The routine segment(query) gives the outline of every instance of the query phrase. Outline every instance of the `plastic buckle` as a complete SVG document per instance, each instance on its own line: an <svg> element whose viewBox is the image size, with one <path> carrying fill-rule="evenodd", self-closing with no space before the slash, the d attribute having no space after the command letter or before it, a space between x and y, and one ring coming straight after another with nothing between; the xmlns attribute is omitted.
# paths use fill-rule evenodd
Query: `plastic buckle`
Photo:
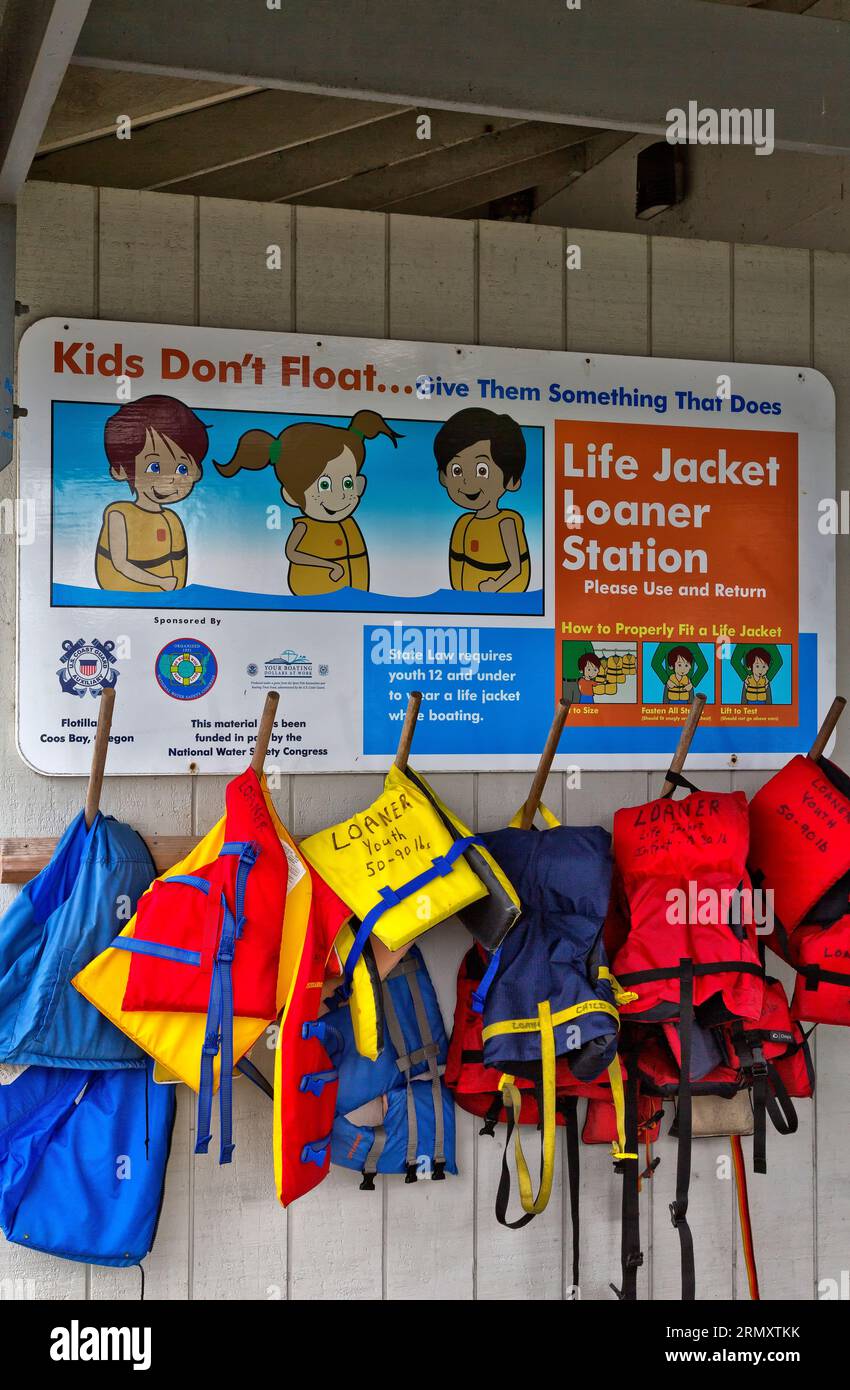
<svg viewBox="0 0 850 1390"><path fill-rule="evenodd" d="M302 1040L316 1039L323 1043L324 1039L325 1026L322 1021L307 1021L302 1023L301 1032Z"/></svg>
<svg viewBox="0 0 850 1390"><path fill-rule="evenodd" d="M231 964L234 959L234 943L221 940L216 958L219 963L226 964Z"/></svg>
<svg viewBox="0 0 850 1390"><path fill-rule="evenodd" d="M686 1223L686 1212L681 1210L677 1202L673 1202L669 1204L672 1224L677 1230L681 1225Z"/></svg>
<svg viewBox="0 0 850 1390"><path fill-rule="evenodd" d="M336 1079L337 1075L335 1071L320 1072L303 1074L299 1082L299 1092L304 1093L308 1092L317 1097L321 1096L325 1086L330 1082Z"/></svg>
<svg viewBox="0 0 850 1390"><path fill-rule="evenodd" d="M496 1120L485 1116L483 1127L479 1131L479 1135L482 1136L495 1137L495 1130Z"/></svg>
<svg viewBox="0 0 850 1390"><path fill-rule="evenodd" d="M323 1166L329 1145L328 1141L326 1140L304 1145L301 1151L300 1159L302 1163L312 1163L321 1168Z"/></svg>
<svg viewBox="0 0 850 1390"><path fill-rule="evenodd" d="M445 1160L435 1160L433 1164L432 1173L432 1181L438 1181L445 1180Z"/></svg>
<svg viewBox="0 0 850 1390"><path fill-rule="evenodd" d="M374 1173L363 1172L362 1176L362 1180L359 1186L359 1190L366 1191L375 1191L375 1177Z"/></svg>
<svg viewBox="0 0 850 1390"><path fill-rule="evenodd" d="M641 1179L647 1180L651 1179L656 1169L659 1165L661 1161L660 1157L655 1157L643 1171L640 1175Z"/></svg>
<svg viewBox="0 0 850 1390"><path fill-rule="evenodd" d="M417 1181L417 1166L415 1162L406 1164L405 1184L414 1183Z"/></svg>
<svg viewBox="0 0 850 1390"><path fill-rule="evenodd" d="M218 1034L205 1036L202 1052L203 1056L216 1057L220 1049L220 1038Z"/></svg>
<svg viewBox="0 0 850 1390"><path fill-rule="evenodd" d="M626 1256L625 1261L625 1265L628 1270L632 1270L641 1267L644 1262L644 1256L642 1251L633 1252Z"/></svg>
<svg viewBox="0 0 850 1390"><path fill-rule="evenodd" d="M746 1070L748 1074L754 1078L760 1078L768 1076L768 1068L765 1060L753 1061Z"/></svg>

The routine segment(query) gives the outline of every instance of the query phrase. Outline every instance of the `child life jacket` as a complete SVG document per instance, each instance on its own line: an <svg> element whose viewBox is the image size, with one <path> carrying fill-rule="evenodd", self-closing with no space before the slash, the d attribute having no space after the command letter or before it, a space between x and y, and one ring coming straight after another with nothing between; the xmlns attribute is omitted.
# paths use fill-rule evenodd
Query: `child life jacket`
<svg viewBox="0 0 850 1390"><path fill-rule="evenodd" d="M755 882L773 893L774 930L767 943L798 972L791 1010L795 1019L814 1023L850 1024L850 782L850 778L830 760L796 756L764 785L751 801L750 868Z"/></svg>
<svg viewBox="0 0 850 1390"><path fill-rule="evenodd" d="M315 1023L314 1032L326 1051L330 1068L306 1083L322 1085L325 1079L338 1079L335 1116L328 1140L332 1162L362 1173L361 1190L373 1190L375 1174L404 1174L406 1183L415 1182L421 1173L437 1181L456 1173L454 1104L441 1076L446 1060L447 1040L436 994L419 950L414 946L382 982L387 1037L383 1051L375 1062L362 1057L356 1048L349 1006L340 1002Z"/></svg>
<svg viewBox="0 0 850 1390"><path fill-rule="evenodd" d="M474 1006L482 1010L483 1063L501 1073L498 1088L505 1098L508 1121L503 1177L497 1199L497 1218L505 1225L510 1178L506 1157L513 1137L523 1223L546 1208L553 1180L558 1103L558 1058L577 1082L592 1082L608 1071L615 1100L622 1102L622 1081L616 1051L619 1023L615 991L601 940L611 881L610 836L600 828L560 827L550 813L543 812L551 828L542 832L511 827L482 836L483 842L518 890L523 911L475 990ZM522 1079L537 1084L542 1112L542 1167L538 1194L534 1196L519 1133L523 1107Z"/></svg>
<svg viewBox="0 0 850 1390"><path fill-rule="evenodd" d="M453 1029L448 1049L445 1080L459 1108L484 1119L480 1134L494 1136L496 1124L516 1121L502 1085L503 1071L484 1062L483 1023L480 992L488 966L487 955L474 943L459 966ZM609 1077L606 1072L591 1080L580 1080L573 1074L566 1056L556 1057L555 1123L566 1130L567 1172L573 1241L573 1286L579 1285L579 1208L580 1166L578 1138L578 1099L587 1097L587 1115L581 1137L585 1143L603 1142L618 1145L617 1113ZM544 1109L541 1080L516 1074L513 1081L520 1101L518 1125L541 1125ZM506 1143L496 1203L496 1214L500 1224L519 1227L528 1223L534 1214L526 1212L513 1223L506 1220L510 1193L509 1147Z"/></svg>
<svg viewBox="0 0 850 1390"><path fill-rule="evenodd" d="M693 1245L687 1217L690 1164L692 1079L718 1066L717 1084L739 1089L734 1065L723 1074L723 1057L710 1052L716 1028L739 1021L755 1027L763 1012L763 972L757 948L746 865L748 842L747 802L743 793L703 793L676 773L668 779L690 791L680 802L664 798L615 813L613 843L618 880L617 905L624 915L618 925L615 912L605 928L612 948L612 967L621 988L633 993L621 1008L623 1022L632 1025L623 1047L629 1072L645 1084L659 1074L669 1075L678 1098L679 1137L676 1192L670 1215L680 1237L683 1299L695 1298ZM635 1269L641 1259L634 1231L624 1230L623 1298L635 1298ZM622 1163L625 1217L628 1191L633 1213L638 1164ZM626 1146L631 1152L635 1147L627 1129ZM661 1057L673 1063L664 1074Z"/></svg>
<svg viewBox="0 0 850 1390"><path fill-rule="evenodd" d="M145 842L131 827L98 813L89 829L81 811L63 834L48 865L22 889L0 920L0 1062L84 1069L143 1068L144 1052L71 987L71 979L92 957L109 945L121 923L126 921L156 872Z"/></svg>
<svg viewBox="0 0 850 1390"><path fill-rule="evenodd" d="M73 979L76 988L152 1057L164 1072L186 1083L199 1094L196 1154L209 1151L213 1092L220 1089L220 1162L229 1162L232 1155L232 1071L296 991L308 936L312 898L306 866L276 813L266 788L249 768L227 786L225 815L180 864L156 881L140 902L138 912L119 936ZM337 932L348 909L340 902L332 930Z"/></svg>
<svg viewBox="0 0 850 1390"><path fill-rule="evenodd" d="M345 960L340 999L350 998L355 967L372 932L390 951L400 950L436 923L456 914L488 950L496 949L519 914L517 894L480 837L476 837L449 811L421 777L392 765L380 796L365 810L300 842L303 855L351 908L353 935Z"/></svg>
<svg viewBox="0 0 850 1390"><path fill-rule="evenodd" d="M174 1088L153 1084L147 1059L140 1069L92 1070L37 1066L26 1066L12 1082L0 1085L0 1228L9 1242L71 1260L110 1266L137 1265L152 1248L161 1206L175 1110Z"/></svg>

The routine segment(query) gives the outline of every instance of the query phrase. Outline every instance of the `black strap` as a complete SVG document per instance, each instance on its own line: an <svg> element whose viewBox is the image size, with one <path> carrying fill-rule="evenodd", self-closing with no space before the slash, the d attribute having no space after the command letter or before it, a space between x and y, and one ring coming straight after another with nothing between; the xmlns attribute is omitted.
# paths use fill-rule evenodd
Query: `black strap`
<svg viewBox="0 0 850 1390"><path fill-rule="evenodd" d="M680 1041L681 1055L677 1113L678 1125L678 1141L675 1201L670 1204L671 1219L679 1234L683 1301L694 1301L696 1296L693 1239L687 1220L688 1203L691 1172L692 1126L691 1060L694 1013L694 964L689 958L683 958L680 963L679 972L681 982L680 997Z"/></svg>
<svg viewBox="0 0 850 1390"><path fill-rule="evenodd" d="M495 1128L504 1104L501 1092L495 1092L484 1118L484 1123L482 1127L479 1131L479 1135L493 1137L495 1133Z"/></svg>
<svg viewBox="0 0 850 1390"><path fill-rule="evenodd" d="M850 987L850 974L827 970L816 964L807 965L795 964L795 970L804 977L806 991L812 991L817 990L821 982Z"/></svg>
<svg viewBox="0 0 850 1390"><path fill-rule="evenodd" d="M701 963L687 962L692 978L705 976L717 973L749 973L762 977L762 969L758 962L738 960ZM681 978L684 962L680 962L679 966L662 967L622 974L618 972L617 979L620 984L642 983L669 978ZM850 976L842 977L850 984Z"/></svg>
<svg viewBox="0 0 850 1390"><path fill-rule="evenodd" d="M620 1301L635 1301L637 1297L637 1270L643 1263L643 1255L640 1246L640 1235L638 1135L638 1112L639 1084L636 1052L626 1054L627 1074L625 1092L624 1132L627 1152L636 1154L634 1159L628 1158L619 1160L616 1167L623 1179L622 1200L621 1252L622 1288L611 1285Z"/></svg>
<svg viewBox="0 0 850 1390"><path fill-rule="evenodd" d="M795 1133L799 1127L797 1113L786 1087L773 1063L769 1061L766 1063L767 1073L767 1086L766 1105L767 1111L776 1130L783 1135Z"/></svg>
<svg viewBox="0 0 850 1390"><path fill-rule="evenodd" d="M273 1086L249 1058L245 1055L236 1065L236 1069L245 1076L270 1099L274 1098Z"/></svg>
<svg viewBox="0 0 850 1390"><path fill-rule="evenodd" d="M696 794L701 790L681 774L669 768L665 776L665 781L671 783L671 791L664 793L664 799L669 799L672 795L674 788L685 789Z"/></svg>
<svg viewBox="0 0 850 1390"><path fill-rule="evenodd" d="M475 555L470 555L450 549L450 559L456 562L468 564L473 567L495 573L506 571L509 567L509 560L496 563L479 560ZM529 552L526 550L520 554L519 560L521 564L530 560Z"/></svg>
<svg viewBox="0 0 850 1390"><path fill-rule="evenodd" d="M559 1099L558 1108L564 1117L566 1136L567 1164L572 1240L572 1285L577 1298L580 1285L580 1156L577 1117L578 1098L574 1096L567 1096Z"/></svg>

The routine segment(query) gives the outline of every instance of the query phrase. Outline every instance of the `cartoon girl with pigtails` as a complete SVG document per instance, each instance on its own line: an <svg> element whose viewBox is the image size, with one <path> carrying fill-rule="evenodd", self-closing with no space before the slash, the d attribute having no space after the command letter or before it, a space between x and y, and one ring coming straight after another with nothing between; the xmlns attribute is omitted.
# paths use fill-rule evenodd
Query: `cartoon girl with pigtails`
<svg viewBox="0 0 850 1390"><path fill-rule="evenodd" d="M365 442L383 434L396 446L399 436L378 413L367 410L356 412L347 428L315 422L299 422L285 428L277 437L256 428L243 433L230 462L214 465L224 477L232 477L242 469L256 470L273 466L285 502L297 511L285 549L290 593L297 596L321 595L345 588L369 590L369 563L365 540L353 515L364 493L367 481L361 470L365 460Z"/></svg>

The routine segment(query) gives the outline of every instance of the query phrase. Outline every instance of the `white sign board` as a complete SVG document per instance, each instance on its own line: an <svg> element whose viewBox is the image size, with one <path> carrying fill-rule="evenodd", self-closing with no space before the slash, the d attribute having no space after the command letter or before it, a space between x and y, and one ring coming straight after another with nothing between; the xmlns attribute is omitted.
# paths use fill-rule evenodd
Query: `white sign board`
<svg viewBox="0 0 850 1390"><path fill-rule="evenodd" d="M116 774L228 773L244 764L267 690L282 694L268 763L284 772L382 770L394 750L410 689L424 691L414 761L424 770L533 768L560 696L573 702L556 767L665 768L690 702L702 692L707 702L689 767L774 767L807 746L835 690L834 397L826 378L807 368L664 360L53 318L30 326L19 349L20 497L25 518L19 564L18 740L25 761L42 773L82 774L88 767L101 690L114 683L117 695L109 771Z"/></svg>

